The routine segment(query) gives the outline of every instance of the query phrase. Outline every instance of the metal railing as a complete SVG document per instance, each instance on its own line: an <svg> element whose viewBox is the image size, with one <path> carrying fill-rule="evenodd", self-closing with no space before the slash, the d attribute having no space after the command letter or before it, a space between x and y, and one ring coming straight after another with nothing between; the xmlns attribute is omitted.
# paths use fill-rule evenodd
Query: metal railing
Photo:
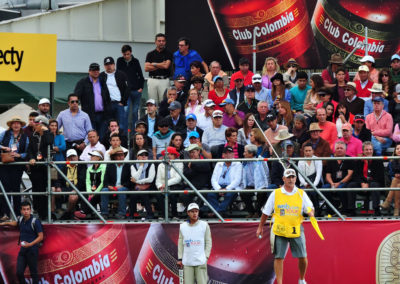
<svg viewBox="0 0 400 284"><path fill-rule="evenodd" d="M190 181L174 164L177 163L187 163L191 162L202 163L231 162L236 162L279 161L283 158L260 158L220 159L184 159L168 160L167 155L165 155L164 159L160 160L96 161L95 164L120 164L149 163L170 165L181 177L191 190L169 190L168 181L168 167L165 167L165 190L162 192L158 190L142 191L110 191L88 192L81 192L67 177L61 170L58 165L78 164L93 164L93 161L52 161L48 158L45 162L36 162L36 165L45 165L47 168L47 187L45 192L7 192L2 183L0 181L0 196L4 196L11 213L13 219L16 220L16 215L12 207L9 196L44 195L48 197L48 223L52 223L51 214L51 201L53 196L66 195L78 195L81 199L102 222L107 222L86 197L88 195L116 195L123 194L130 195L141 194L139 195L148 194L152 195L159 194L164 194L165 210L165 221L169 223L168 213L169 209L168 198L169 194L196 194L210 209L218 218L221 222L225 222L224 218L211 206L203 194L208 193L226 193L226 190L197 190ZM300 158L296 157L283 159L300 173L310 185L314 184L302 173L293 161L334 160L399 160L400 156L383 156L377 157L330 157ZM398 191L400 188L390 188L386 187L370 188L318 188L314 187L309 189L303 189L308 192L315 191L342 220L346 220L340 213L329 201L322 193L327 192L350 191L360 192L371 191ZM58 173L70 186L75 191L67 192L53 192L51 186L51 167L56 169ZM231 191L237 193L250 193L271 192L276 189L241 189ZM1 166L29 165L29 162L14 162L5 164L0 163Z"/></svg>

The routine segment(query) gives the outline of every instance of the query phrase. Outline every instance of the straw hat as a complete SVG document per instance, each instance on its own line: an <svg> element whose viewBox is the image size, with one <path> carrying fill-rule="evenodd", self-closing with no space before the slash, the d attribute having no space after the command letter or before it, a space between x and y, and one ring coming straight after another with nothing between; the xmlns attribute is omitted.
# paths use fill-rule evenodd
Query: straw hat
<svg viewBox="0 0 400 284"><path fill-rule="evenodd" d="M312 123L310 124L308 132L315 131L324 131L318 126L320 125L316 122L314 123Z"/></svg>
<svg viewBox="0 0 400 284"><path fill-rule="evenodd" d="M335 53L331 55L331 60L330 58L329 63L338 64L343 64L343 60L342 56L338 53Z"/></svg>
<svg viewBox="0 0 400 284"><path fill-rule="evenodd" d="M288 69L288 65L296 65L298 67L299 65L294 58L291 58L287 61L289 62L287 62L283 65L285 69Z"/></svg>
<svg viewBox="0 0 400 284"><path fill-rule="evenodd" d="M374 83L372 87L373 88L368 88L368 92L369 91L373 93L383 93L384 91L382 85L383 84L375 83Z"/></svg>
<svg viewBox="0 0 400 284"><path fill-rule="evenodd" d="M14 116L8 121L7 122L8 127L11 127L12 123L15 122L20 122L21 126L23 127L27 124L23 121L22 121L21 117L17 116Z"/></svg>
<svg viewBox="0 0 400 284"><path fill-rule="evenodd" d="M289 139L290 138L294 136L293 134L289 133L288 129L282 129L278 131L278 135L274 137L274 139L282 141L283 140Z"/></svg>

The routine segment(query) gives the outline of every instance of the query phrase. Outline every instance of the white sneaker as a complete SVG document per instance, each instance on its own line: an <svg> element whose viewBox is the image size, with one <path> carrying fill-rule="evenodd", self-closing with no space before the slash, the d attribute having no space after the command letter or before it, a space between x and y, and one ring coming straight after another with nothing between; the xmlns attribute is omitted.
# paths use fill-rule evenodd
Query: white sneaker
<svg viewBox="0 0 400 284"><path fill-rule="evenodd" d="M305 280L299 280L298 284L307 284Z"/></svg>

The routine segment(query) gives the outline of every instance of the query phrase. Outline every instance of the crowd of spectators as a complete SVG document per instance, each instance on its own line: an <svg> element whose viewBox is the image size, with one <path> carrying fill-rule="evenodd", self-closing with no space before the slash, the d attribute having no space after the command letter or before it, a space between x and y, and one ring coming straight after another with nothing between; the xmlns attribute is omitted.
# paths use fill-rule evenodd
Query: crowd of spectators
<svg viewBox="0 0 400 284"><path fill-rule="evenodd" d="M292 157L366 157L384 155L393 145L395 157L400 153L400 94L400 55L392 55L390 68L375 69L375 59L368 55L361 59L356 76L351 81L340 54L333 53L326 69L319 75L308 76L294 58L282 63L272 57L266 58L261 74L251 72L249 59L239 58L239 70L229 77L217 60L208 66L197 52L191 48L189 38L178 39L178 49L174 54L167 50L165 34L157 34L155 38L156 48L146 55L144 70L149 73L148 85L148 99L141 106L141 95L145 82L138 59L133 56L131 47L125 44L121 50L122 56L115 61L111 56L104 59L104 71L100 73L100 65L94 62L89 65L88 76L77 82L74 92L68 96L68 107L53 118L49 115L50 101L46 99L39 100L38 110L29 115L28 124L20 117L16 116L7 122L9 129L0 134L1 150L16 161L30 161L28 166L13 166L12 170L4 163L0 168L0 179L7 192L19 192L23 170L28 173L34 192L45 192L48 180L46 166L35 163L47 160L48 148L54 161L87 161L89 164L68 164L59 166L68 180L56 174L51 176L52 191L72 192L76 190L92 193L103 191L142 191L136 195L87 195L91 205L99 205L103 216L110 219L110 199L118 199L115 218L163 218L165 209L164 194L155 195L145 194L149 190L165 191L167 179L169 190L190 190L190 186L182 179L182 173L198 190L213 189L225 192L204 194L208 201L220 214L226 215L233 202L240 196L250 217L257 217L269 194L262 189L274 189L283 185L282 177L284 169L292 166L286 159ZM366 188L360 194L365 196L364 207L379 217L382 208L388 210L394 200L394 215L399 216L400 196L399 191L390 191L384 203L380 202L380 192L367 189L385 186L385 168L380 160L308 160L299 162L297 185L302 188L333 188L337 190L325 194L341 213L352 216L356 214L356 192L340 190L344 188ZM51 206L52 218L89 218L90 207L76 195L53 196ZM169 194L168 201L173 218L179 218L177 203L188 206L195 194ZM47 218L47 197L35 195L33 199L34 208L41 218ZM397 187L400 183L399 159L389 162L391 187ZM316 216L332 212L314 191L309 194L316 209ZM239 162L235 158L283 157L281 161L268 162L259 160ZM1 197L0 212L3 221L11 216L5 199ZM190 159L190 162L148 163L142 161L165 159L167 154L168 160ZM19 211L21 196L11 196L15 212ZM204 203L201 211L211 218L214 214ZM235 193L239 189L258 189L258 193ZM230 159L223 162L206 163L200 159ZM138 214L138 203L144 208L145 215ZM103 161L117 161L113 164L95 163ZM146 114L140 117L140 111L144 107ZM58 215L62 203L68 203ZM133 163L117 163L125 160Z"/></svg>

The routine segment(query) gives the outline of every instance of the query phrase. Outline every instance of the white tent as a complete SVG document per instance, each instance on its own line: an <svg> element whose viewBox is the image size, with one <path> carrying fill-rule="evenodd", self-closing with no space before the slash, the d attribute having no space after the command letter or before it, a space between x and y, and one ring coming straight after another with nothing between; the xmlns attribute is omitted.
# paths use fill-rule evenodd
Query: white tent
<svg viewBox="0 0 400 284"><path fill-rule="evenodd" d="M29 113L30 113L35 110L28 105L24 103L19 103L10 109L0 114L0 127L7 129L8 129L7 122L8 121L14 116L20 116L22 120L26 122L28 124Z"/></svg>

